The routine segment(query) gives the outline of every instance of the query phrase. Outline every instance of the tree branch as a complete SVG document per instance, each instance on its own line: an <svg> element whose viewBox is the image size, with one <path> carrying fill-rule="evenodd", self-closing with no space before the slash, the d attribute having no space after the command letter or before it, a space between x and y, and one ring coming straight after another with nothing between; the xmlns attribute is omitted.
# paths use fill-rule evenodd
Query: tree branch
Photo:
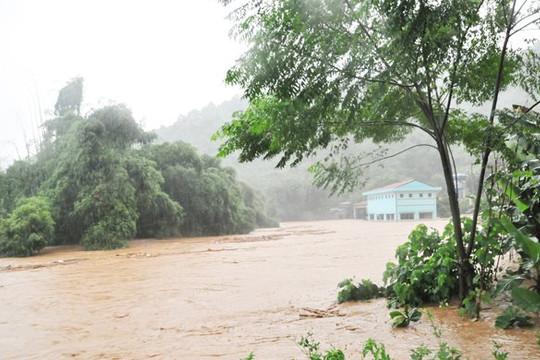
<svg viewBox="0 0 540 360"><path fill-rule="evenodd" d="M435 140L435 137L433 133L428 129L418 124L411 123L407 122L397 121L378 121L376 122L361 122L360 126L366 125L369 126L375 126L388 125L401 126L414 127L419 129L423 131L429 135L429 136Z"/></svg>
<svg viewBox="0 0 540 360"><path fill-rule="evenodd" d="M517 33L523 30L532 24L533 24L540 21L540 17L537 18L529 22L523 26L516 30L510 33L510 36L512 36Z"/></svg>
<svg viewBox="0 0 540 360"><path fill-rule="evenodd" d="M412 149L419 147L430 147L436 150L437 150L437 147L433 145L429 144L416 144L391 155L379 158L365 163L359 164L353 167L353 169L356 169L360 167L367 166L371 165L378 162L383 161L387 159L392 158Z"/></svg>
<svg viewBox="0 0 540 360"><path fill-rule="evenodd" d="M491 151L492 133L487 133L486 146L482 157L480 173L473 214L471 232L467 246L467 255L470 256L474 246L475 241L477 224L480 210L480 203L483 190L483 185L488 162ZM510 20L507 26L506 32L499 60L497 76L489 119L490 124L493 125L500 91L502 85L502 81L504 70L504 60L505 60L508 43L511 35L512 24L515 13L516 0L514 0L510 14Z"/></svg>
<svg viewBox="0 0 540 360"><path fill-rule="evenodd" d="M409 85L390 80L389 81L359 76L353 73L347 72L343 69L335 65L331 64L329 64L333 69L345 75L356 79L373 83L377 83L393 85L405 89L414 87L414 85ZM311 58L321 62L325 62L323 60L315 56L311 56Z"/></svg>

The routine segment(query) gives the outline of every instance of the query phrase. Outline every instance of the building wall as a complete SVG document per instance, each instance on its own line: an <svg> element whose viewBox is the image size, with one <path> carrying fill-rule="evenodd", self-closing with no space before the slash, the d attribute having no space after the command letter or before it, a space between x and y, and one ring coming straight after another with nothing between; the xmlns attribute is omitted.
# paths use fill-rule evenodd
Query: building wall
<svg viewBox="0 0 540 360"><path fill-rule="evenodd" d="M392 192L368 195L367 212L368 220L399 220L428 218L433 219L437 218L436 205L436 199L437 193L433 191L425 191L412 190L408 191Z"/></svg>
<svg viewBox="0 0 540 360"><path fill-rule="evenodd" d="M369 195L368 197L367 212L369 220L389 220L392 218L387 215L393 215L394 219L396 214L396 198L394 193L380 193L382 194ZM377 215L382 215L384 218L377 218ZM369 215L375 215L372 217Z"/></svg>
<svg viewBox="0 0 540 360"><path fill-rule="evenodd" d="M397 213L397 218L401 220L400 214L413 214L413 219L420 219L423 215L425 219L430 212L431 216L427 218L435 219L437 215L436 210L436 193L428 191L406 191L397 193L396 201Z"/></svg>

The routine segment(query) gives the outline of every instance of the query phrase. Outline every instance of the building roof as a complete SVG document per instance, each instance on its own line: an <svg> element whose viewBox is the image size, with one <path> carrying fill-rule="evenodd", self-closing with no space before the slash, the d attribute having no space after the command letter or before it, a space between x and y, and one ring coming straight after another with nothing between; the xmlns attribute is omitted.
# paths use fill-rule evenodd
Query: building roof
<svg viewBox="0 0 540 360"><path fill-rule="evenodd" d="M356 208L367 207L367 201L363 200L365 201L361 201L357 203L354 203L353 206L354 207Z"/></svg>
<svg viewBox="0 0 540 360"><path fill-rule="evenodd" d="M416 180L409 180L395 183L374 189L369 191L363 192L363 195L370 195L375 194L395 192L406 191L431 191L436 192L441 190L441 187L434 187Z"/></svg>

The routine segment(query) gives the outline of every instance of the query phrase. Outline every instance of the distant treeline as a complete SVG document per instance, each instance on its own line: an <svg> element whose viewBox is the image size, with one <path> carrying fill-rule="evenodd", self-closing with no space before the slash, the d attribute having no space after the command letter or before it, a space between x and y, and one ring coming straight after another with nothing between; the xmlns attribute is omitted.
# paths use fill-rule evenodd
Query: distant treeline
<svg viewBox="0 0 540 360"><path fill-rule="evenodd" d="M265 207L271 216L281 221L314 220L328 218L332 216L329 210L342 202L357 202L362 200L362 192L384 185L410 179L415 179L436 186L445 187L437 151L426 147L417 147L394 157L389 156L416 145L433 141L420 131L413 131L402 143L383 144L387 151L378 152L379 145L368 141L350 146L346 153L354 155L375 152L373 156L366 158L366 163L378 157L390 157L384 161L375 163L370 167L366 167L359 186L354 192L332 197L329 191L313 186L313 177L308 171L309 164L323 158L328 154L319 154L293 168L275 169L277 159L264 160L257 159L250 163L239 163L234 156L223 159L224 164L233 167L241 180L260 190L263 194L266 202ZM234 112L246 109L248 103L237 96L219 105L211 104L200 110L195 110L179 117L174 124L156 130L158 141L175 141L180 140L190 143L202 152L213 156L218 153L219 141L211 141L212 135L224 124L230 121ZM462 148L454 148L453 154L458 172L474 175L472 165L474 160ZM439 216L450 216L446 199L440 199L438 212ZM472 193L472 188L467 191Z"/></svg>
<svg viewBox="0 0 540 360"><path fill-rule="evenodd" d="M33 157L15 162L5 171L0 172L0 254L4 256L31 255L42 249L44 245L69 244L81 244L86 249L111 249L125 246L128 239L154 237L215 235L248 232L257 227L277 226L276 222L265 216L261 194L237 180L233 168L223 168L215 157L198 154L194 147L182 142L152 144L157 135L142 130L125 105L110 105L94 111L87 116L81 116L79 111L82 99L82 79L76 78L61 90L55 108L55 118L46 121L40 151Z"/></svg>

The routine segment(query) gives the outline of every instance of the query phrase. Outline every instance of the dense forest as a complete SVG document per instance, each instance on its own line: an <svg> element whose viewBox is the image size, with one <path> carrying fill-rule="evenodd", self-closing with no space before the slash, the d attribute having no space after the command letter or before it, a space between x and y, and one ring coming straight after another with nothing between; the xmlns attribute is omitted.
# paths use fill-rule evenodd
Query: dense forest
<svg viewBox="0 0 540 360"><path fill-rule="evenodd" d="M360 145L353 146L348 149L347 154L357 154L366 153L366 163L374 162L369 166L365 166L362 177L358 179L359 185L354 191L340 195L332 194L330 190L321 189L315 185L313 176L309 171L310 165L328 155L326 151L320 153L305 162L292 167L276 168L274 161L257 159L248 163L240 163L234 155L223 159L223 163L234 168L241 180L260 190L264 195L269 214L282 221L308 220L328 218L331 214L329 210L344 202L357 202L362 200L362 192L379 186L410 179L415 179L436 186L445 188L437 153L431 148L413 147L418 144L431 142L421 131L415 131L399 143L380 145L367 141ZM217 154L220 142L211 140L213 134L225 123L231 120L233 113L247 108L247 103L239 97L235 97L230 100L218 105L211 104L200 110L195 110L180 116L174 124L155 130L160 142L181 140L191 144L204 153L213 156ZM472 180L477 170L474 166L474 160L463 148L455 147L453 153L458 172L468 174ZM449 215L446 199L441 198L439 213L442 217ZM469 203L463 202L466 211ZM470 187L469 194L474 190ZM403 153L399 152L411 148Z"/></svg>
<svg viewBox="0 0 540 360"><path fill-rule="evenodd" d="M45 122L40 150L35 156L15 162L0 175L0 254L7 256L34 254L47 245L66 244L80 244L86 249L110 249L126 246L128 239L185 235L190 236L246 233L257 227L274 226L278 224L265 215L261 195L249 186L238 181L233 169L221 166L220 161L211 155L199 155L195 148L183 142L154 144L155 134L143 131L125 105L111 105L92 111L86 116L79 114L83 95L83 80L77 77L60 90L55 109L55 117Z"/></svg>

